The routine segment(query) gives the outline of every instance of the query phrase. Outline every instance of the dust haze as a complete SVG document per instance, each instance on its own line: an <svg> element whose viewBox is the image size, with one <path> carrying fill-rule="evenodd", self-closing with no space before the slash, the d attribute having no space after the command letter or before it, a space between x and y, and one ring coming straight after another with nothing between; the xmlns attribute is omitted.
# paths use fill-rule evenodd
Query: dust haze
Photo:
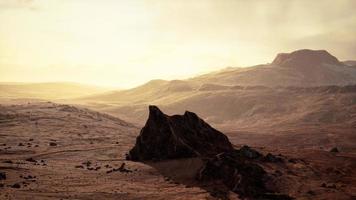
<svg viewBox="0 0 356 200"><path fill-rule="evenodd" d="M0 199L173 199L245 199L249 200L330 199L351 200L356 198L356 85L355 2L346 0L336 1L209 1L86 1L2 0L0 4L0 96Z"/></svg>

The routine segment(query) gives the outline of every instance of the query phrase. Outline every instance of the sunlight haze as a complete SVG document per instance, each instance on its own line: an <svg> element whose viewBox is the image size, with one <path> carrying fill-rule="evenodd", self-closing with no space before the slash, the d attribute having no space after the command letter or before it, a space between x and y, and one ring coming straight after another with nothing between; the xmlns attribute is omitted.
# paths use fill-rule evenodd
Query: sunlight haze
<svg viewBox="0 0 356 200"><path fill-rule="evenodd" d="M355 9L356 1L344 0L286 1L282 0L260 1L235 1L231 0L215 1L157 1L143 0L139 1L51 0L0 0L0 82L47 82L66 81L97 85L130 88L154 79L175 79L188 78L195 75L232 66L241 67L271 62L277 53L293 51L297 49L326 49L341 60L356 58L356 14Z"/></svg>

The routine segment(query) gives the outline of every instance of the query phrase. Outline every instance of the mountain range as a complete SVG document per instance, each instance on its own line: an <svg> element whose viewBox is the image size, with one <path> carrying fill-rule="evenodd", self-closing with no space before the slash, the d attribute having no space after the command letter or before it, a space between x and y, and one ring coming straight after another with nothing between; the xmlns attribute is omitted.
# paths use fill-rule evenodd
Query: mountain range
<svg viewBox="0 0 356 200"><path fill-rule="evenodd" d="M354 124L356 120L348 116L354 116L356 93L354 84L356 84L356 67L350 66L340 61L325 50L310 50L304 49L288 53L278 54L272 63L243 68L231 68L188 79L167 81L163 80L154 80L133 89L109 92L102 94L76 99L74 103L87 105L95 109L109 113L130 121L141 123L146 119L147 115L144 111L147 105L152 104L159 105L166 113L183 113L186 109L197 113L210 123L220 126L250 127L255 126L274 126L303 123L345 123Z"/></svg>

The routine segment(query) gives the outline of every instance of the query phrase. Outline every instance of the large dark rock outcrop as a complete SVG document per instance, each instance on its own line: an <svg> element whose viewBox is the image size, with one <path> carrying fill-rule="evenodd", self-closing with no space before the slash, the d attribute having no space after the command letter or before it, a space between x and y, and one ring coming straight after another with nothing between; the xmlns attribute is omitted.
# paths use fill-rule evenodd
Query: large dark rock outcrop
<svg viewBox="0 0 356 200"><path fill-rule="evenodd" d="M233 150L232 144L231 144L226 136L212 127L201 119L194 113L187 111L182 115L177 115L169 116L160 111L158 107L154 106L149 106L149 116L147 121L136 140L136 144L130 151L127 156L127 159L137 161L174 159L178 158L199 157L213 156L220 153Z"/></svg>
<svg viewBox="0 0 356 200"><path fill-rule="evenodd" d="M252 149L247 146L240 148L242 149L222 153L210 158L199 172L197 176L198 180L206 182L213 181L221 181L232 191L239 194L241 198L253 199L276 200L289 200L294 199L287 195L278 193L275 188L268 188L268 182L274 179L259 165L262 163L269 157L276 157L272 155L264 156L255 150ZM280 162L276 160L275 162Z"/></svg>

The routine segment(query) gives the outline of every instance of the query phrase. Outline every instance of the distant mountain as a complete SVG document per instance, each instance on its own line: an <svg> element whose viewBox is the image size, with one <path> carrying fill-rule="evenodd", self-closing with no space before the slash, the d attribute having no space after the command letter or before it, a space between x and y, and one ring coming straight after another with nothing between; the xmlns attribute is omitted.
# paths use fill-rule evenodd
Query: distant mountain
<svg viewBox="0 0 356 200"><path fill-rule="evenodd" d="M199 83L211 83L223 85L260 85L273 87L276 86L298 86L309 87L327 85L341 85L356 84L356 68L346 65L324 50L310 50L304 49L288 53L284 53L278 54L272 63L243 68L239 68L232 70L211 73L191 79L192 82Z"/></svg>
<svg viewBox="0 0 356 200"><path fill-rule="evenodd" d="M325 50L300 50L290 53L278 54L272 63L244 68L230 68L189 79L168 81L160 80L154 80L136 88L77 99L79 103L85 103L97 109L120 117L130 121L142 123L147 116L145 110L148 104L156 104L169 114L183 113L186 109L196 113L209 123L223 125L244 127L251 126L276 126L290 124L311 123L315 124L344 123L354 126L356 121L354 112L356 95L356 68L345 65Z"/></svg>
<svg viewBox="0 0 356 200"><path fill-rule="evenodd" d="M356 67L356 60L346 60L348 61L343 61L343 65L344 64L348 66L352 66Z"/></svg>
<svg viewBox="0 0 356 200"><path fill-rule="evenodd" d="M153 80L143 85L129 90L115 91L83 98L85 100L91 100L109 102L137 104L150 102L152 104L160 103L163 98L167 102L172 103L196 93L196 91L209 91L226 89L232 86L236 88L253 87L274 87L281 86L312 87L332 85L345 85L356 84L356 68L348 66L341 62L335 57L324 50L309 50L305 49L287 53L278 54L271 64L259 65L251 67L241 68L232 68L207 74L190 79L169 81L161 80Z"/></svg>
<svg viewBox="0 0 356 200"><path fill-rule="evenodd" d="M101 93L109 90L110 89L99 87L86 85L74 83L60 82L50 82L48 83L0 83L0 98L23 98L42 99L46 99L50 100L57 99L74 98Z"/></svg>

